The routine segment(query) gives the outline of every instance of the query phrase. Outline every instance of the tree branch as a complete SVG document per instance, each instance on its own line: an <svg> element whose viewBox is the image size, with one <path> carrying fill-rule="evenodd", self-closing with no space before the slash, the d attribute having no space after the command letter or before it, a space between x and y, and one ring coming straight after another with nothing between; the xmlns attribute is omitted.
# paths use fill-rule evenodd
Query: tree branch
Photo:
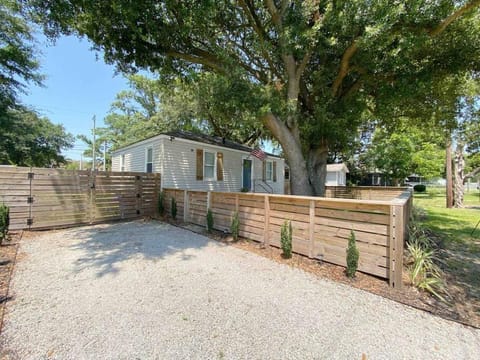
<svg viewBox="0 0 480 360"><path fill-rule="evenodd" d="M334 97L338 95L340 87L344 79L349 71L349 63L351 59L354 55L358 49L356 38L346 49L342 57L340 64L340 68L332 86L332 94Z"/></svg>
<svg viewBox="0 0 480 360"><path fill-rule="evenodd" d="M281 18L281 14L279 14L278 10L273 0L264 0L264 3L266 7L272 18L273 23L274 23L280 30L283 26Z"/></svg>
<svg viewBox="0 0 480 360"><path fill-rule="evenodd" d="M458 9L441 22L437 27L430 31L429 30L429 34L433 37L436 36L440 34L453 22L460 17L465 13L475 8L480 6L480 0L475 0L468 3Z"/></svg>
<svg viewBox="0 0 480 360"><path fill-rule="evenodd" d="M172 50L166 52L167 56L187 61L188 62L203 65L222 74L227 74L227 71L214 60L210 58L199 55L195 55L187 54Z"/></svg>
<svg viewBox="0 0 480 360"><path fill-rule="evenodd" d="M264 27L261 23L253 7L252 6L251 2L247 2L243 0L238 0L244 12L247 16L254 30L257 34L262 45L267 41L273 43L265 31ZM272 72L281 80L281 76L276 69L272 60L268 53L264 50L264 46L262 46L262 53Z"/></svg>
<svg viewBox="0 0 480 360"><path fill-rule="evenodd" d="M465 173L464 179L471 178L476 176L480 174L480 167L479 167L466 174Z"/></svg>

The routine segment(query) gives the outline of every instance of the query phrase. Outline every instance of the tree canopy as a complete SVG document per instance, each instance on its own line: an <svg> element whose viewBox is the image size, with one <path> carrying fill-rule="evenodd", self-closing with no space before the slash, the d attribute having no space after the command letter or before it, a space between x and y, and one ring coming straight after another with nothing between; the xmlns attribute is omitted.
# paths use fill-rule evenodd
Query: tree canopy
<svg viewBox="0 0 480 360"><path fill-rule="evenodd" d="M73 136L65 131L64 126L52 124L47 118L39 117L36 113L30 110L22 109L9 111L8 115L9 123L5 124L0 121L0 164L12 164L20 166L49 167L66 163L66 159L61 155L61 151L72 147L74 142Z"/></svg>
<svg viewBox="0 0 480 360"><path fill-rule="evenodd" d="M414 174L420 176L425 180L441 177L444 171L444 151L441 146L444 139L441 135L430 130L425 131L417 127L412 126L409 122L404 120L393 129L388 130L379 126L375 131L372 139L366 151L360 157L367 166L370 171L377 169L389 177L393 184L398 185L402 183L407 176Z"/></svg>
<svg viewBox="0 0 480 360"><path fill-rule="evenodd" d="M429 98L431 85L453 74L480 71L480 0L460 1L455 0L394 2L383 0L333 1L311 0L305 1L283 0L191 1L153 1L35 0L26 1L35 17L43 23L47 34L72 33L87 37L104 52L106 61L115 64L123 71L146 69L159 72L163 79L186 77L201 73L212 73L235 84L237 94L257 120L257 127L261 127L280 143L291 170L292 193L297 194L323 194L328 150L346 148L363 120L370 115L387 122L392 120L392 114L412 113L423 107L432 110L435 99Z"/></svg>
<svg viewBox="0 0 480 360"><path fill-rule="evenodd" d="M18 1L5 0L0 2L0 164L11 164L23 166L51 166L65 163L65 158L60 154L62 149L67 149L73 145L73 137L60 125L54 125L46 118L39 117L36 112L28 109L20 101L18 95L25 92L28 84L41 85L42 75L38 72L40 63L36 60L38 52L34 45L32 30L22 11L22 7Z"/></svg>
<svg viewBox="0 0 480 360"><path fill-rule="evenodd" d="M104 119L106 127L97 129L98 142L107 141L115 149L158 134L162 132L178 129L205 133L226 138L248 145L256 145L259 140L269 138L265 133L256 127L255 117L238 95L236 83L212 73L195 75L195 80L178 78L173 81L164 82L160 79L152 78L137 74L128 76L130 88L119 92L111 106L110 112ZM92 153L90 140L84 136L80 137L90 148L86 150L88 154Z"/></svg>
<svg viewBox="0 0 480 360"><path fill-rule="evenodd" d="M31 30L27 22L21 14L21 8L17 1L4 0L0 4L0 113L0 118L6 118L8 110L19 105L18 92L24 92L28 82L40 84L43 77L38 73L39 64L36 58L36 50L34 44L34 40L31 34Z"/></svg>

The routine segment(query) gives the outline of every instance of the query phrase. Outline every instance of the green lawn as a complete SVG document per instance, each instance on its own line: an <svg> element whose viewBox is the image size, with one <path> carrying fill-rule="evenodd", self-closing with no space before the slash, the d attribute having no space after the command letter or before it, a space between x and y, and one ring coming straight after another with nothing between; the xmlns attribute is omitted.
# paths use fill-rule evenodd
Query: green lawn
<svg viewBox="0 0 480 360"><path fill-rule="evenodd" d="M414 193L414 205L425 209L427 213L427 218L422 222L438 236L441 241L441 250L440 255L444 270L454 277L457 283L464 287L469 295L474 297L480 300L480 226L472 233L477 223L480 219L480 206L479 191L475 189L471 189L469 193L465 192L465 204L466 208L460 209L448 209L444 206L446 202L444 189L427 189L427 193L423 194Z"/></svg>

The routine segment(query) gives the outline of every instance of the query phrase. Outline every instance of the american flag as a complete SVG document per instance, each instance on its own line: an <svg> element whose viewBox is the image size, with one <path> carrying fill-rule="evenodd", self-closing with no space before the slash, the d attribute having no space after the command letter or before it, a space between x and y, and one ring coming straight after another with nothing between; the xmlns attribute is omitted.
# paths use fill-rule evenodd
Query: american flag
<svg viewBox="0 0 480 360"><path fill-rule="evenodd" d="M257 158L262 161L265 160L266 156L265 152L260 149L256 148L258 149L255 149L249 154Z"/></svg>

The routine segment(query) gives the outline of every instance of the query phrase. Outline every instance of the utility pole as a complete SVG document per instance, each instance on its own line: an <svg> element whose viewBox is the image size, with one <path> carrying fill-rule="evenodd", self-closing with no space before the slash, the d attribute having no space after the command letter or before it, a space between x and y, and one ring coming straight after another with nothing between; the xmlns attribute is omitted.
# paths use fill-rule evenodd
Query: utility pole
<svg viewBox="0 0 480 360"><path fill-rule="evenodd" d="M105 139L103 149L103 171L106 171L106 147L107 143Z"/></svg>
<svg viewBox="0 0 480 360"><path fill-rule="evenodd" d="M80 170L83 170L83 154L80 154Z"/></svg>
<svg viewBox="0 0 480 360"><path fill-rule="evenodd" d="M93 133L92 152L92 171L95 171L95 166L96 160L95 162L96 154L95 142L96 138L96 117L94 114L93 119Z"/></svg>

